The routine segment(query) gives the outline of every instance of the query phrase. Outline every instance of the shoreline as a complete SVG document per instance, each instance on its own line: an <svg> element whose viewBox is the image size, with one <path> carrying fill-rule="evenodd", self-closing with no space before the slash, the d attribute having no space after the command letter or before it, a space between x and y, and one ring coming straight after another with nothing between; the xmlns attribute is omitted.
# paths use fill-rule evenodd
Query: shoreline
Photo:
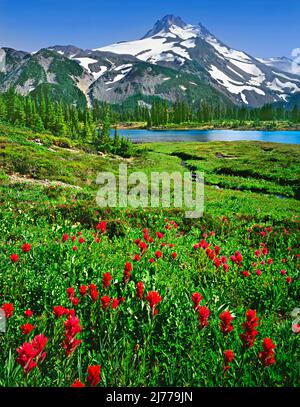
<svg viewBox="0 0 300 407"><path fill-rule="evenodd" d="M240 127L233 127L235 128L229 126L225 127L217 126L219 127L203 125L205 126L183 127L165 127L161 126L157 127L156 126L150 127L134 125L132 126L121 125L117 125L117 130L138 130L161 131L173 131L171 130L177 131L200 130L204 131L215 130L221 130L244 131L268 131L272 132L277 131L300 131L300 126L287 127L277 128L267 128L263 126L253 127L242 126Z"/></svg>

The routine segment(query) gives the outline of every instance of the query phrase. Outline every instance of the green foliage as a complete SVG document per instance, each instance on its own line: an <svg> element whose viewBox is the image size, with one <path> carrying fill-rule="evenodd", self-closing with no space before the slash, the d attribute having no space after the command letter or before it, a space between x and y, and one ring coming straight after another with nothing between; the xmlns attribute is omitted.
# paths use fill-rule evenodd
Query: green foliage
<svg viewBox="0 0 300 407"><path fill-rule="evenodd" d="M299 306L300 277L299 272L299 201L293 198L279 199L272 195L243 190L230 189L239 181L245 187L247 182L270 183L277 194L279 186L295 192L300 147L257 142L162 144L131 146L134 154L129 161L129 172L142 170L148 175L153 171L186 171L181 161L206 171L211 182L215 177L227 184L222 191L205 185L205 213L201 219L185 219L184 209L110 209L97 207L95 200L97 186L94 181L99 170L111 171L117 174L119 164L126 159L108 154L99 156L82 141L0 124L0 221L1 225L0 258L0 308L5 303L13 303L13 315L8 319L6 333L0 333L0 386L70 386L76 378L86 383L88 365L101 365L101 386L277 386L299 386L299 335L292 331L292 310ZM18 348L41 332L47 337L46 356L26 377L16 360ZM56 319L52 308L59 305L74 309L82 327L78 337L82 341L68 358L64 348L66 315ZM255 309L259 318L258 334L253 347L245 349L240 338L248 308ZM220 248L219 256L227 256L228 272L216 267L203 248L194 248L204 237L212 249ZM264 337L270 337L276 345L274 366L264 367L259 357ZM193 308L191 294L198 291L203 297L200 305L209 307L208 326L200 330L197 312ZM220 329L220 313L227 309L234 315L232 332L224 336ZM155 289L163 299L157 306L158 313L154 317L145 295ZM106 295L111 299L124 299L116 309L103 310L100 298ZM97 300L92 302L89 290L85 296L80 295L79 286L95 284L99 293ZM234 359L228 372L223 374L225 349L233 349ZM146 240L145 227L154 242L147 241L147 251L142 255L136 239ZM127 261L134 264L129 280L125 285L123 271ZM139 280L145 284L145 292L141 301L136 294L136 284ZM79 305L72 304L65 291L74 288ZM238 250L243 257L241 266L228 260ZM19 327L29 322L36 328L25 336ZM102 281L106 271L112 275L111 285L105 289ZM107 222L107 230L103 234L95 227L100 220ZM123 145L116 130L112 146ZM31 246L29 253L23 253L22 246L27 241ZM34 312L32 318L26 318L23 312L29 308ZM14 252L20 256L16 264L9 259ZM264 246L269 250L258 255L254 252ZM135 252L141 255L140 261L132 261ZM68 241L62 242L63 233L68 233ZM159 260L155 254L158 250L163 253ZM243 270L249 270L249 277L244 277ZM258 268L263 271L260 276L255 273ZM161 240L156 232L164 233Z"/></svg>

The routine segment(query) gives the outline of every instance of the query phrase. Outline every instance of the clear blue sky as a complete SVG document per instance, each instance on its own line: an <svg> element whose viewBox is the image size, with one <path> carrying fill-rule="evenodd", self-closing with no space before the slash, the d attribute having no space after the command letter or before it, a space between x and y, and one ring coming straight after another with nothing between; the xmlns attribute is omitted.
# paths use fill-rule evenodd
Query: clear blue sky
<svg viewBox="0 0 300 407"><path fill-rule="evenodd" d="M146 1L136 0L0 0L0 46L7 46L23 50L34 51L46 46L72 44L84 48L93 48L124 40L130 40L139 38L151 28L156 20L167 14L173 14L181 16L183 20L189 23L196 23L200 22L225 43L235 48L243 50L254 56L289 56L293 48L300 47L300 0L150 0Z"/></svg>

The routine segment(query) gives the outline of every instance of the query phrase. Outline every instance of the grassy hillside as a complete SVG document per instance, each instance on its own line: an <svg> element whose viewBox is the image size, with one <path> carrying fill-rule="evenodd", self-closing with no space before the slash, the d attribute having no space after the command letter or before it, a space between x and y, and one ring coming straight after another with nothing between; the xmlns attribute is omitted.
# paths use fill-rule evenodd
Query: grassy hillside
<svg viewBox="0 0 300 407"><path fill-rule="evenodd" d="M299 386L300 372L298 357L300 352L299 327L290 313L299 305L300 280L299 271L299 201L293 198L297 195L297 165L299 158L299 147L266 143L226 143L160 144L135 147L135 155L129 159L95 154L92 147L47 135L0 125L0 218L1 228L0 251L0 305L7 314L7 330L0 337L0 386L70 386L77 379L89 386ZM205 171L208 182L222 184L222 190L208 184L205 188L205 211L203 219L185 219L183 209L109 209L97 207L95 178L98 171L107 170L117 173L119 163L128 162L129 172L140 170L190 171L182 163ZM91 382L90 366L101 366L101 383ZM233 361L226 361L225 350L233 350ZM38 340L39 347L33 358L29 351ZM244 337L246 320L249 327L248 336ZM275 350L270 346L269 337L276 346ZM286 199L276 198L277 194L286 195ZM196 292L202 297L199 305L197 299ZM263 192L252 192L262 186Z"/></svg>

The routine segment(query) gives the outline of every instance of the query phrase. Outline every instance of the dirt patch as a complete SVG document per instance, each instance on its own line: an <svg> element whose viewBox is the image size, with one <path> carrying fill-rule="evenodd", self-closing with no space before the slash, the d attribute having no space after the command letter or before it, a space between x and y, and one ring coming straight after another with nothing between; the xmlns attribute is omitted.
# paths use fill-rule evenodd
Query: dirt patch
<svg viewBox="0 0 300 407"><path fill-rule="evenodd" d="M47 179L43 180L40 180L32 178L28 178L19 174L11 174L13 175L8 175L10 183L12 184L19 183L28 183L36 185L40 185L45 187L56 186L67 188L71 188L81 190L82 188L78 186L71 185L60 181L51 181Z"/></svg>

